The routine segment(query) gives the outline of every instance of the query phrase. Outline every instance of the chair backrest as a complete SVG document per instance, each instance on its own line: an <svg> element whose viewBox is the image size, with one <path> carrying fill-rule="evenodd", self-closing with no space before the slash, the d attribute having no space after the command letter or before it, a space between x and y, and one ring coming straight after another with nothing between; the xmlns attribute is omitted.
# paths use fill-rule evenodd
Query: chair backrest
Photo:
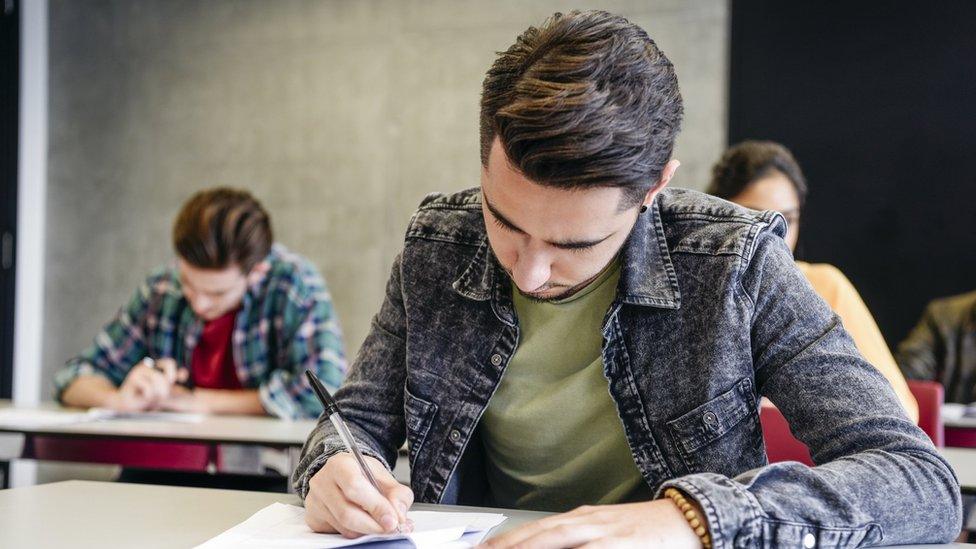
<svg viewBox="0 0 976 549"><path fill-rule="evenodd" d="M945 443L944 427L941 413L944 397L944 388L939 382L927 381L907 380L909 389L917 401L919 410L919 426L930 438L936 447L944 447Z"/></svg>
<svg viewBox="0 0 976 549"><path fill-rule="evenodd" d="M113 464L128 467L193 471L208 471L208 465L215 459L211 454L211 445L204 443L189 443L162 441L113 439L99 440L38 435L32 435L26 440L25 457L40 460Z"/></svg>
<svg viewBox="0 0 976 549"><path fill-rule="evenodd" d="M804 444L794 437L790 430L789 425L779 409L764 399L760 411L760 417L768 460L771 463L783 461L797 461L812 467L813 463L808 449Z"/></svg>

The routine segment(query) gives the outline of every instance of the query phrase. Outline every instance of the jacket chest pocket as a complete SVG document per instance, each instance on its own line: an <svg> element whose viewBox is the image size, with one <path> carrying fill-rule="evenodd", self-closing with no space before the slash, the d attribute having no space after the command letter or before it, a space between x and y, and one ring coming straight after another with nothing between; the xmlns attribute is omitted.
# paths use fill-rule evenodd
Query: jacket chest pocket
<svg viewBox="0 0 976 549"><path fill-rule="evenodd" d="M764 465L766 459L757 407L757 400L752 389L753 383L751 378L747 377L739 381L729 390L667 423L668 430L685 465L690 473L713 472L731 477L750 469Z"/></svg>
<svg viewBox="0 0 976 549"><path fill-rule="evenodd" d="M424 442L431 427L438 408L436 404L415 396L405 387L404 392L404 406L406 425L409 460L412 468L417 455Z"/></svg>

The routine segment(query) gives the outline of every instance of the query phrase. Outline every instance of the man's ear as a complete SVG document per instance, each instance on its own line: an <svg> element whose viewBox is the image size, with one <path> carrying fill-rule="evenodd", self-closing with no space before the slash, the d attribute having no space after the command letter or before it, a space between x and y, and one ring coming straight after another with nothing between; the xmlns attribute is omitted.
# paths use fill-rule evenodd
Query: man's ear
<svg viewBox="0 0 976 549"><path fill-rule="evenodd" d="M270 269L270 264L268 261L264 260L254 266L248 274L247 279L248 285L253 285L260 281L267 273Z"/></svg>
<svg viewBox="0 0 976 549"><path fill-rule="evenodd" d="M642 202L643 207L647 208L651 205L655 196L667 186L681 164L677 159L672 159L666 163L666 164L657 183L649 190Z"/></svg>

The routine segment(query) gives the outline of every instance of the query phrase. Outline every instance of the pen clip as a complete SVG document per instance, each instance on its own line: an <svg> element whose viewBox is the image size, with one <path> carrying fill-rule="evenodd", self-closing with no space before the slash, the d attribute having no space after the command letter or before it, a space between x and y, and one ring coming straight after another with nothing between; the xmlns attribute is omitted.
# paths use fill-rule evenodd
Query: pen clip
<svg viewBox="0 0 976 549"><path fill-rule="evenodd" d="M328 391L311 370L306 370L305 373L310 384L323 406L325 417L328 418L334 414L341 418L342 417L337 404L331 395Z"/></svg>

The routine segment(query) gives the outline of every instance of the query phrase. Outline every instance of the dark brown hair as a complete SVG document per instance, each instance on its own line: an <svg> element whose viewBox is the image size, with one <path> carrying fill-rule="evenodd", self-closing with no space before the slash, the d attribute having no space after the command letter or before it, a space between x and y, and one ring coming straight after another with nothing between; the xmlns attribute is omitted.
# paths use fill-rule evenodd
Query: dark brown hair
<svg viewBox="0 0 976 549"><path fill-rule="evenodd" d="M782 173L794 186L801 208L805 202L808 191L806 181L799 165L790 151L783 145L770 141L747 140L730 147L712 169L712 179L706 192L724 199L731 199L743 192L750 184L774 172Z"/></svg>
<svg viewBox="0 0 976 549"><path fill-rule="evenodd" d="M566 14L556 13L539 28L529 27L507 51L500 53L483 81L480 123L481 163L486 167L494 138L499 137L511 166L538 184L567 188L622 187L625 195L621 208L635 206L658 181L664 166L670 158L683 114L682 100L673 66L644 30L624 18L601 11L573 11Z"/></svg>
<svg viewBox="0 0 976 549"><path fill-rule="evenodd" d="M219 187L197 192L183 205L174 223L173 236L174 245L178 255L193 266L203 269L223 269L236 264L245 275L269 253L273 240L269 215L260 203L247 191L224 187Z"/></svg>

